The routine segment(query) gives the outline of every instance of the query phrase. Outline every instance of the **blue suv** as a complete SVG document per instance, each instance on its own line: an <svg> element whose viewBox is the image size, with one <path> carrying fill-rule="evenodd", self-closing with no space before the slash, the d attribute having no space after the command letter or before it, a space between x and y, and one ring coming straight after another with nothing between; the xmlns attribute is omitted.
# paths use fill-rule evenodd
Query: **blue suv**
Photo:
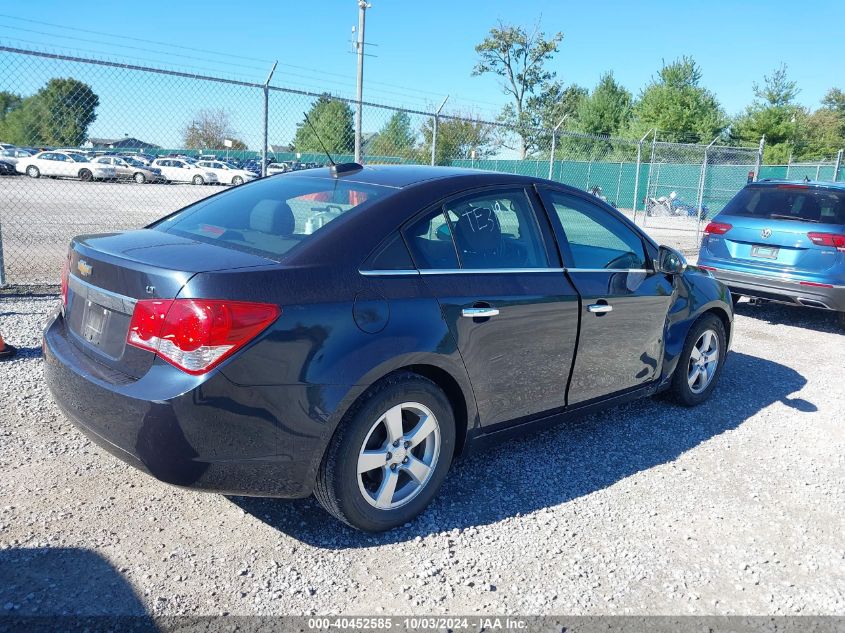
<svg viewBox="0 0 845 633"><path fill-rule="evenodd" d="M764 181L747 184L705 228L698 264L728 286L735 298L742 296L815 308L836 311L841 325L845 328L845 183Z"/></svg>

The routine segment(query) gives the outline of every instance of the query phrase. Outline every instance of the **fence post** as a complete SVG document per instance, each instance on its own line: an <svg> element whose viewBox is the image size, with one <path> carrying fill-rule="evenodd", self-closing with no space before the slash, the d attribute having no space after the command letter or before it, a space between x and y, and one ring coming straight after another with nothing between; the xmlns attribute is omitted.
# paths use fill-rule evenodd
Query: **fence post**
<svg viewBox="0 0 845 633"><path fill-rule="evenodd" d="M763 135L760 140L755 162L754 175L754 181L759 180L759 175L762 164L764 148L765 146L765 135Z"/></svg>
<svg viewBox="0 0 845 633"><path fill-rule="evenodd" d="M702 164L698 193L697 210L696 235L696 244L700 244L700 236L701 222L703 207L704 190L706 185L706 177L708 161L708 153L711 147L715 144L719 137L717 137L704 148L704 158Z"/></svg>
<svg viewBox="0 0 845 633"><path fill-rule="evenodd" d="M263 88L263 129L262 160L261 177L266 176L268 141L269 115L269 85L274 73L278 62L275 61L265 82Z"/></svg>
<svg viewBox="0 0 845 633"><path fill-rule="evenodd" d="M0 289L6 285L5 270L3 252L3 243L2 228L2 224L0 224Z"/></svg>
<svg viewBox="0 0 845 633"><path fill-rule="evenodd" d="M434 166L436 162L436 148L439 118L440 113L450 95L447 95L435 112L433 116L433 129L432 133L431 156L431 166Z"/></svg>
<svg viewBox="0 0 845 633"><path fill-rule="evenodd" d="M832 178L832 182L837 182L839 173L842 165L843 155L844 150L840 149L837 153L834 165L834 168ZM0 242L0 264L2 263L2 245ZM2 274L2 267L0 266L0 274Z"/></svg>
<svg viewBox="0 0 845 633"><path fill-rule="evenodd" d="M567 113L558 123L553 129L552 134L551 148L549 162L549 172L548 179L552 181L553 175L553 170L556 141L557 132L560 127L564 122L569 115Z"/></svg>
<svg viewBox="0 0 845 633"><path fill-rule="evenodd" d="M637 153L635 177L633 207L633 221L636 222L636 218L638 206L640 173L641 169L641 155L642 145L646 137L651 133L651 129L639 140L637 147Z"/></svg>
<svg viewBox="0 0 845 633"><path fill-rule="evenodd" d="M652 172L653 173L656 154L656 127L653 131L652 143L648 174L646 190L646 196L647 198L651 190ZM647 212L648 206L648 201L646 201L643 220L643 226L646 226L648 214ZM655 185L655 194L657 189L657 185ZM659 167L658 169L658 180L659 178Z"/></svg>

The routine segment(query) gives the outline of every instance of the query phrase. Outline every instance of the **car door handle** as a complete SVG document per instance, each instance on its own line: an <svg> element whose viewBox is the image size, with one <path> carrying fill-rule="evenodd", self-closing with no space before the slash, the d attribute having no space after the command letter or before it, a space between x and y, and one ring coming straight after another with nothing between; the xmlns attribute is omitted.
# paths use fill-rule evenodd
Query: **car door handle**
<svg viewBox="0 0 845 633"><path fill-rule="evenodd" d="M471 308L466 308L462 309L462 316L470 318L487 318L499 315L499 311L497 308L489 307L473 307Z"/></svg>
<svg viewBox="0 0 845 633"><path fill-rule="evenodd" d="M587 306L588 311L592 313L600 315L611 312L613 308L611 305L599 303L597 304L591 304Z"/></svg>

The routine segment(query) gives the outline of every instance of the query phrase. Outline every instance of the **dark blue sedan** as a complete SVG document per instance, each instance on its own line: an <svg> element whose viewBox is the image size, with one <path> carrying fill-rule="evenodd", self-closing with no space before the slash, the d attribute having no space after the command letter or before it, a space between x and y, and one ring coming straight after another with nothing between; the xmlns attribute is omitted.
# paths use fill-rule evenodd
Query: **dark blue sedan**
<svg viewBox="0 0 845 633"><path fill-rule="evenodd" d="M362 167L354 164L274 176L210 196L139 231L77 237L72 242L63 274L62 302L44 331L45 376L54 398L69 418L106 450L165 482L224 493L294 498L314 494L331 514L357 528L376 531L399 526L421 512L435 495L454 458L470 449L625 401L667 390L677 402L692 407L709 397L717 383L731 340L733 313L728 288L671 249L658 246L616 210L590 194L549 181L507 174L431 167Z"/></svg>

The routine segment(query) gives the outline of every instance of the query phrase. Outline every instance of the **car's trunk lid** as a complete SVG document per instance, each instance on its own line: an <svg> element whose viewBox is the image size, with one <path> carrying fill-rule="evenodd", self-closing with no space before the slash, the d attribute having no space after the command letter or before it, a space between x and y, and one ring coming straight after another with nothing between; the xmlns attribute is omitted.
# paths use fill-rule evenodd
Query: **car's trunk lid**
<svg viewBox="0 0 845 633"><path fill-rule="evenodd" d="M65 318L73 343L90 357L131 377L140 377L148 370L154 359L154 354L125 344L134 307L138 300L175 298L188 280L196 273L270 265L276 263L263 257L155 230L146 229L127 233L78 237L72 242L69 256L68 299Z"/></svg>

